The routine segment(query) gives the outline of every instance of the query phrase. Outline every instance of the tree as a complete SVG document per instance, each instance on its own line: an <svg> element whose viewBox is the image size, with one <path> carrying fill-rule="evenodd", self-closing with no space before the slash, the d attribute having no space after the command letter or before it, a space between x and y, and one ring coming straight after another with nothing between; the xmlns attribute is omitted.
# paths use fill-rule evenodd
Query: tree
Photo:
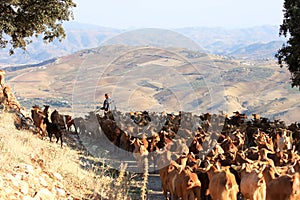
<svg viewBox="0 0 300 200"><path fill-rule="evenodd" d="M52 41L57 38L61 41L66 35L62 25L63 21L68 21L73 18L72 8L77 6L72 0L5 0L1 0L0 7L0 47L3 48L10 47L9 54L13 54L15 49L18 48L25 50L27 45L32 42L33 36L37 37L41 35L43 40L47 43Z"/></svg>
<svg viewBox="0 0 300 200"><path fill-rule="evenodd" d="M292 87L300 87L300 25L299 27L300 21L300 0L284 0L284 17L283 22L280 26L279 32L280 36L283 36L289 39L288 40L287 43L283 45L281 49L278 50L276 57L280 66L282 67L285 65L291 73L291 83Z"/></svg>

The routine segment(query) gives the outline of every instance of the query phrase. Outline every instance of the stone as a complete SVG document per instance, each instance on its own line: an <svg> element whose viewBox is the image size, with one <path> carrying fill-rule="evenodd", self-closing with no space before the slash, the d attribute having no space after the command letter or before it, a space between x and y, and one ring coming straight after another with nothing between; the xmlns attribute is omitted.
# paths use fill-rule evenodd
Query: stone
<svg viewBox="0 0 300 200"><path fill-rule="evenodd" d="M21 164L20 168L21 166L27 174L28 173L33 174L34 172L34 167L31 165L25 164Z"/></svg>
<svg viewBox="0 0 300 200"><path fill-rule="evenodd" d="M54 174L53 172L53 175L57 180L62 181L63 179L63 178L60 174L55 172Z"/></svg>
<svg viewBox="0 0 300 200"><path fill-rule="evenodd" d="M44 199L47 200L52 200L57 199L54 197L56 196L52 194L48 189L44 188L43 188L41 189L37 192L37 193L35 197L37 197L44 200Z"/></svg>
<svg viewBox="0 0 300 200"><path fill-rule="evenodd" d="M20 192L25 195L27 195L29 192L29 187L28 183L24 182L23 181L20 185Z"/></svg>
<svg viewBox="0 0 300 200"><path fill-rule="evenodd" d="M55 188L56 194L58 196L62 197L66 196L66 194L65 190L64 190L60 188Z"/></svg>
<svg viewBox="0 0 300 200"><path fill-rule="evenodd" d="M40 184L45 187L48 187L48 184L46 180L42 177L40 177L39 180Z"/></svg>

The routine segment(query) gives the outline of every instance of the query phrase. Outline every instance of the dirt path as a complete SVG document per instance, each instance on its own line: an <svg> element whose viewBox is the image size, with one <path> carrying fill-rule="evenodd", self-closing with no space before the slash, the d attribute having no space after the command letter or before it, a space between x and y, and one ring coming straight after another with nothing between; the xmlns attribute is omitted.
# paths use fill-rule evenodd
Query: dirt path
<svg viewBox="0 0 300 200"><path fill-rule="evenodd" d="M160 173L151 172L148 177L147 190L148 191L147 195L147 199L152 200L164 200L164 198L161 186L161 180L159 174ZM75 149L80 150L86 151L85 147L82 144L77 134L67 134L64 142L68 144L70 147ZM131 161L128 161L127 163L129 168L132 170L134 169L132 168L137 168L136 163ZM138 176L134 179L139 183L140 181L139 187L141 187L143 181L142 174L140 175L142 176ZM140 198L141 197L137 197L137 200ZM133 199L135 199L134 196Z"/></svg>
<svg viewBox="0 0 300 200"><path fill-rule="evenodd" d="M147 198L150 200L163 200L164 198L161 187L161 180L159 174L150 174L148 178L148 194Z"/></svg>

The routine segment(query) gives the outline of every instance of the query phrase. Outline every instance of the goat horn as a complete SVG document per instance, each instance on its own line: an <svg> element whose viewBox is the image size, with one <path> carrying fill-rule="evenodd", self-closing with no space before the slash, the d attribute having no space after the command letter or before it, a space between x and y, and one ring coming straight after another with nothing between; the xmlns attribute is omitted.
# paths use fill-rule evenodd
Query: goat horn
<svg viewBox="0 0 300 200"><path fill-rule="evenodd" d="M130 144L134 144L134 143L136 140L136 138L132 139L134 140L130 140Z"/></svg>

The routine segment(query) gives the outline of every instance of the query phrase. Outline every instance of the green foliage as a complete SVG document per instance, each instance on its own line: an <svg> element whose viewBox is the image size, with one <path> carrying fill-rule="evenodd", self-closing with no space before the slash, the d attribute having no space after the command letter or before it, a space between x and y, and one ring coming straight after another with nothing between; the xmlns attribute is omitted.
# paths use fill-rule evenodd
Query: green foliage
<svg viewBox="0 0 300 200"><path fill-rule="evenodd" d="M292 87L300 87L300 25L299 27L300 21L300 0L285 0L284 5L284 19L279 31L280 35L288 38L287 43L283 45L281 49L278 50L276 56L281 67L283 67L285 63L286 66L291 73L291 83Z"/></svg>
<svg viewBox="0 0 300 200"><path fill-rule="evenodd" d="M32 42L32 37L42 35L43 40L46 42L52 42L56 37L60 40L65 37L65 32L62 26L63 21L68 21L73 18L72 8L77 6L72 0L2 0L0 4L0 47L3 48L10 47L10 54L14 54L14 49L20 48L25 50L27 45Z"/></svg>

